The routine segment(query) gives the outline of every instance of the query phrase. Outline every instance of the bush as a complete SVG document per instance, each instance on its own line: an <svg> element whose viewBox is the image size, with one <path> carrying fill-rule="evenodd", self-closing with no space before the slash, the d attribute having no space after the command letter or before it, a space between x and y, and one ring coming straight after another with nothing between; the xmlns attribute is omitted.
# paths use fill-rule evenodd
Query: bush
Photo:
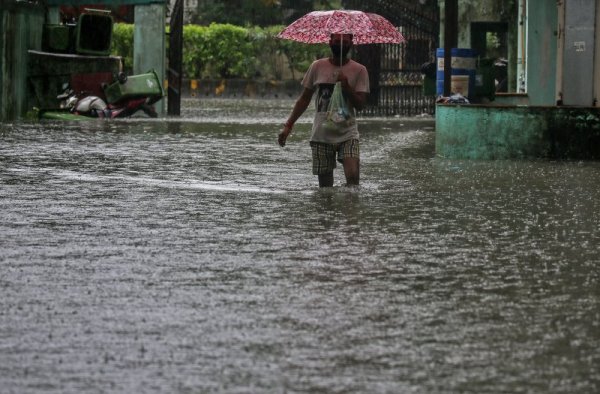
<svg viewBox="0 0 600 394"><path fill-rule="evenodd" d="M208 26L185 25L183 31L183 68L184 76L191 79L210 78L252 78L281 79L284 73L284 67L289 67L293 78L300 77L315 59L327 54L327 47L323 45L310 45L277 38L276 36L284 26L260 27L242 27L229 24L218 24L214 23ZM123 57L125 71L131 72L133 65L133 24L114 24L111 54Z"/></svg>
<svg viewBox="0 0 600 394"><path fill-rule="evenodd" d="M249 29L249 33L252 38L256 52L255 56L261 68L263 76L278 79L282 79L283 72L282 68L281 59L285 58L293 79L304 74L312 62L316 59L325 55L327 47L323 45L312 45L300 43L288 40L283 40L276 37L279 32L285 27L283 26L273 26L264 28L256 27Z"/></svg>
<svg viewBox="0 0 600 394"><path fill-rule="evenodd" d="M124 72L131 73L133 69L133 36L134 24L117 23L113 25L113 33L111 45L111 55L122 57Z"/></svg>
<svg viewBox="0 0 600 394"><path fill-rule="evenodd" d="M278 47L278 52L285 56L288 61L290 69L292 72L293 78L296 78L295 72L300 72L302 76L314 60L326 56L329 52L329 47L325 44L306 44L293 41L280 39L276 38ZM284 26L281 26L277 32L282 30Z"/></svg>
<svg viewBox="0 0 600 394"><path fill-rule="evenodd" d="M256 43L252 42L247 29L229 24L213 24L209 26L185 25L183 33L183 65L184 75L190 78L250 78L255 76L257 68Z"/></svg>
<svg viewBox="0 0 600 394"><path fill-rule="evenodd" d="M207 33L208 27L195 25L185 25L183 31L183 42L182 65L184 75L190 78L199 78L202 74L204 64L205 66L208 55L206 41L207 43Z"/></svg>

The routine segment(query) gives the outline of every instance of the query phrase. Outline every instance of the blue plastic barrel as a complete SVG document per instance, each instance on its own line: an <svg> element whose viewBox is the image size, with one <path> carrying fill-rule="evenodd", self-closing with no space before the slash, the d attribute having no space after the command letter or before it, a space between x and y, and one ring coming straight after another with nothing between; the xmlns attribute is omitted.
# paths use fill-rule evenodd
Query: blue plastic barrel
<svg viewBox="0 0 600 394"><path fill-rule="evenodd" d="M451 48L451 71L452 81L456 88L461 88L463 95L469 98L474 97L475 89L476 63L476 54L475 50L468 48ZM437 58L437 71L436 94L439 96L444 94L444 48L438 48L436 52ZM460 85L466 84L465 87Z"/></svg>

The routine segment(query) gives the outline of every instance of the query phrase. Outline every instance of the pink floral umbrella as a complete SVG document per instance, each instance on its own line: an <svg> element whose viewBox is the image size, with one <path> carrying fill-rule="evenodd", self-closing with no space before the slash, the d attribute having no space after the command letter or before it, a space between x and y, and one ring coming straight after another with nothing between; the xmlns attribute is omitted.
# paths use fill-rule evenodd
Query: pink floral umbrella
<svg viewBox="0 0 600 394"><path fill-rule="evenodd" d="M377 14L351 10L335 10L333 11L314 11L305 15L291 24L278 34L279 38L312 44L329 42L331 34L353 34L353 41L354 45L382 43L401 43L406 41L402 34L385 18Z"/></svg>

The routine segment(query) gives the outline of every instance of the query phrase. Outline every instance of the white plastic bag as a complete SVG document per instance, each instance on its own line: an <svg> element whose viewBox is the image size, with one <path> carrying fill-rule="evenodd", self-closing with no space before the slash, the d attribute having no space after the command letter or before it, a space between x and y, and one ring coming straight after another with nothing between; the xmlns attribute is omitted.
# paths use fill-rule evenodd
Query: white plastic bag
<svg viewBox="0 0 600 394"><path fill-rule="evenodd" d="M346 128L352 124L353 120L345 99L342 92L341 82L336 82L328 107L326 119L323 127L330 131L336 131L343 132Z"/></svg>

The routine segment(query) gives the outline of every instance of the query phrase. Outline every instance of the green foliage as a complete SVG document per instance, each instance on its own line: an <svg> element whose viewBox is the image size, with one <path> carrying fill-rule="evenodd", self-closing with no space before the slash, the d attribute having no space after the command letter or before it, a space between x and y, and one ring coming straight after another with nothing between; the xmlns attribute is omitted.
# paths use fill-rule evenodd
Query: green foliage
<svg viewBox="0 0 600 394"><path fill-rule="evenodd" d="M190 7L185 11L190 14L192 23L202 25L208 25L212 23L228 23L239 26L259 26L264 27L282 24L289 24L311 11L318 10L331 10L344 8L344 1L340 0L213 0L209 1L198 1L198 7Z"/></svg>
<svg viewBox="0 0 600 394"><path fill-rule="evenodd" d="M213 0L209 1L200 1L197 8L190 7L191 19L194 24L207 25L211 23L230 24L241 26L258 26L265 27L280 24L288 24L309 12L315 10L326 10L343 8L343 0Z"/></svg>
<svg viewBox="0 0 600 394"><path fill-rule="evenodd" d="M284 26L272 26L264 28L255 27L248 30L256 52L255 56L260 67L256 74L267 77L278 79L282 79L283 71L283 60L285 59L293 79L305 72L313 61L320 57L325 56L328 48L324 45L310 45L277 38L277 34L283 30Z"/></svg>
<svg viewBox="0 0 600 394"><path fill-rule="evenodd" d="M282 79L285 58L294 78L305 72L312 61L324 54L326 47L322 45L309 45L280 39L275 36L282 30L284 26L260 27L243 27L226 24L218 24L214 23L209 26L188 25L184 26L183 51L183 67L185 76L189 78L253 78Z"/></svg>
<svg viewBox="0 0 600 394"><path fill-rule="evenodd" d="M249 78L282 79L287 67L293 78L300 78L314 60L327 54L329 49L324 45L310 45L277 38L276 36L285 26L257 27L242 27L229 24L220 24L214 23L208 26L185 25L183 31L183 66L184 76L191 79L212 78ZM114 24L111 54L123 57L126 72L130 73L133 67L133 24Z"/></svg>
<svg viewBox="0 0 600 394"><path fill-rule="evenodd" d="M213 24L209 26L185 25L183 35L183 64L184 74L191 78L209 77L210 78L251 77L255 68L255 62L254 51L250 42L247 30L241 27L227 24Z"/></svg>
<svg viewBox="0 0 600 394"><path fill-rule="evenodd" d="M201 77L203 66L209 57L208 49L206 44L207 40L207 33L208 27L195 25L185 25L183 31L183 49L182 58L184 75L193 78Z"/></svg>
<svg viewBox="0 0 600 394"><path fill-rule="evenodd" d="M204 70L210 76L218 76L224 78L228 78L236 76L246 78L253 76L255 68L255 52L249 40L247 29L241 27L228 24L211 24L206 31L206 36L202 44L205 48Z"/></svg>
<svg viewBox="0 0 600 394"><path fill-rule="evenodd" d="M113 26L113 33L111 45L111 55L122 57L124 70L127 73L131 73L133 68L133 34L134 24L116 23Z"/></svg>
<svg viewBox="0 0 600 394"><path fill-rule="evenodd" d="M193 19L193 22L206 25L212 23L242 25L250 24L254 25L265 26L283 22L280 2L271 0L228 0L226 1L221 1L201 2L198 8L198 11Z"/></svg>
<svg viewBox="0 0 600 394"><path fill-rule="evenodd" d="M283 55L287 58L292 75L296 71L303 73L307 70L311 63L318 58L325 56L329 53L329 49L327 45L323 44L304 44L289 40L277 39L278 53ZM283 25L278 30L280 31L283 29Z"/></svg>

